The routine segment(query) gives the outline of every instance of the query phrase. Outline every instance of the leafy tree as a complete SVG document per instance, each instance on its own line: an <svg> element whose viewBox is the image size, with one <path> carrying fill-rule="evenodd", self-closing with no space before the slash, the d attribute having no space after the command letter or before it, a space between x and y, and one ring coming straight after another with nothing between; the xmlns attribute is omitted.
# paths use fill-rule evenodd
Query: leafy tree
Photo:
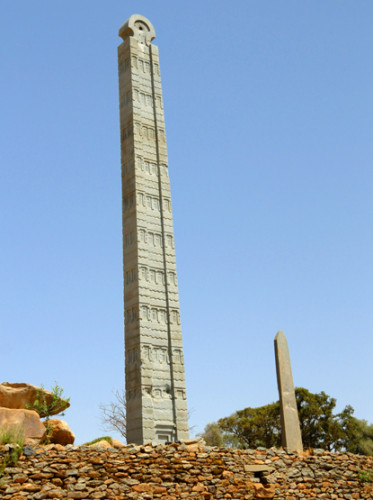
<svg viewBox="0 0 373 500"><path fill-rule="evenodd" d="M239 447L239 442L238 437L231 433L223 432L221 428L217 422L213 422L206 425L203 433L202 433L196 435L203 438L208 446L213 446L220 447L224 446L231 447Z"/></svg>
<svg viewBox="0 0 373 500"><path fill-rule="evenodd" d="M373 424L368 424L367 420L360 420L353 417L352 422L350 433L354 437L347 443L346 450L353 453L373 456Z"/></svg>
<svg viewBox="0 0 373 500"><path fill-rule="evenodd" d="M303 388L296 388L295 393L304 448L320 448L332 451L346 450L356 453L373 455L373 425L369 425L366 421L356 419L353 415L354 409L350 406L346 406L339 414L334 414L336 400L323 392L314 394ZM217 425L221 432L221 440L216 429L216 424L207 424L203 436L207 442L215 436L217 442L221 442L242 448L256 448L260 446L267 447L281 447L280 403L276 402L257 408L248 408L236 412L230 416L219 420Z"/></svg>
<svg viewBox="0 0 373 500"><path fill-rule="evenodd" d="M256 408L247 408L237 412L229 417L218 420L218 424L224 433L230 434L236 437L236 441L239 448L254 448L262 446L268 448L275 446L279 446L281 441L280 432L280 419L279 402Z"/></svg>
<svg viewBox="0 0 373 500"><path fill-rule="evenodd" d="M219 447L223 446L223 440L222 431L218 424L215 422L211 422L213 423L209 423L205 426L204 431L200 436L204 438L205 441L208 446L215 446Z"/></svg>
<svg viewBox="0 0 373 500"><path fill-rule="evenodd" d="M303 443L305 448L321 448L331 451L340 449L343 445L345 434L341 425L339 415L334 416L333 411L336 405L336 400L327 395L324 391L317 394L310 393L307 389L301 388L297 388L295 391ZM346 407L342 414L346 424L352 409L351 407Z"/></svg>
<svg viewBox="0 0 373 500"><path fill-rule="evenodd" d="M296 399L302 434L303 444L305 448L321 448L331 451L348 450L357 450L357 434L358 420L353 416L354 410L349 404L338 414L333 414L336 404L336 400L323 392L316 394L310 393L307 389L301 388L296 388Z"/></svg>

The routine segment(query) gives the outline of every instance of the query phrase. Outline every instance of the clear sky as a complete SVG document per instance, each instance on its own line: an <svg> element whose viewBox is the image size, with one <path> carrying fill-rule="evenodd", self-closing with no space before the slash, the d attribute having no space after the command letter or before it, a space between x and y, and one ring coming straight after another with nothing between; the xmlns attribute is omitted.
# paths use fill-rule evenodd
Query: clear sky
<svg viewBox="0 0 373 500"><path fill-rule="evenodd" d="M56 379L72 402L65 418L75 433L78 444L102 435L98 405L113 400L112 391L124 387L123 307L120 160L117 59L118 29L132 13L147 16L155 27L160 54L173 207L188 400L194 432L201 432L206 424L248 406L259 406L278 400L273 343L276 332L281 328L288 338L295 384L316 392L323 391L337 399L339 409L352 404L356 417L373 421L372 373L373 329L373 198L373 116L373 2L369 0L279 0L134 1L0 1L1 106L0 281L1 380L51 386Z"/></svg>

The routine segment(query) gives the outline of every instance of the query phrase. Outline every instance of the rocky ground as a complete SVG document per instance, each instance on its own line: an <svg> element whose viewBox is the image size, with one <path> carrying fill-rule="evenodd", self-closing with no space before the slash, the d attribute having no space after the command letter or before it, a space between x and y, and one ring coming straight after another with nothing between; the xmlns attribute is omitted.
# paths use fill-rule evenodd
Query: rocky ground
<svg viewBox="0 0 373 500"><path fill-rule="evenodd" d="M204 446L200 443L191 441L186 444L127 446L120 449L95 447L51 445L44 447L24 447L24 453L15 466L5 468L0 482L0 498L12 500L61 498L72 499L152 499L159 498L170 500L185 498L204 499L252 499L267 498L281 500L292 500L304 498L345 500L373 499L373 483L362 482L361 478L373 469L373 457L358 456L347 453L331 453L318 450L300 455L287 453L281 450L240 450L228 448L212 448ZM0 451L5 457L8 450L3 446Z"/></svg>
<svg viewBox="0 0 373 500"><path fill-rule="evenodd" d="M60 414L70 406L69 401L60 397L63 391L56 383L52 393L46 390L42 387L37 387L27 383L14 383L4 382L0 384L0 435L5 431L17 434L20 429L27 444L37 444L44 441L47 433L46 423L40 419L48 416L48 436L49 442L65 445L74 443L75 438L74 434L65 421L58 419L49 419L50 416Z"/></svg>

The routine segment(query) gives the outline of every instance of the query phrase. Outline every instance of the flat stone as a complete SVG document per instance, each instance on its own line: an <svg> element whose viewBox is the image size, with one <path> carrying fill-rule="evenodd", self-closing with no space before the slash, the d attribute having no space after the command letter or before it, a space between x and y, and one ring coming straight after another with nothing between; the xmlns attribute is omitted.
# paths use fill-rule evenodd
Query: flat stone
<svg viewBox="0 0 373 500"><path fill-rule="evenodd" d="M252 473L261 472L270 472L274 470L274 469L275 468L264 465L260 465L255 464L251 465L244 465L244 468L245 472L254 472Z"/></svg>

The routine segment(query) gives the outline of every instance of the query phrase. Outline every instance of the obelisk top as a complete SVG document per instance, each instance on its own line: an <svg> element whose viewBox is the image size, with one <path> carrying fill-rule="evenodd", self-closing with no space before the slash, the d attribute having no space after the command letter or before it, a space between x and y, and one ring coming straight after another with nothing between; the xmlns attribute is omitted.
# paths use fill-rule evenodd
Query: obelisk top
<svg viewBox="0 0 373 500"><path fill-rule="evenodd" d="M145 43L146 45L150 45L151 41L155 39L156 36L154 27L148 19L143 16L138 14L134 14L120 27L119 32L119 36L124 40L129 36L133 36L141 43Z"/></svg>

